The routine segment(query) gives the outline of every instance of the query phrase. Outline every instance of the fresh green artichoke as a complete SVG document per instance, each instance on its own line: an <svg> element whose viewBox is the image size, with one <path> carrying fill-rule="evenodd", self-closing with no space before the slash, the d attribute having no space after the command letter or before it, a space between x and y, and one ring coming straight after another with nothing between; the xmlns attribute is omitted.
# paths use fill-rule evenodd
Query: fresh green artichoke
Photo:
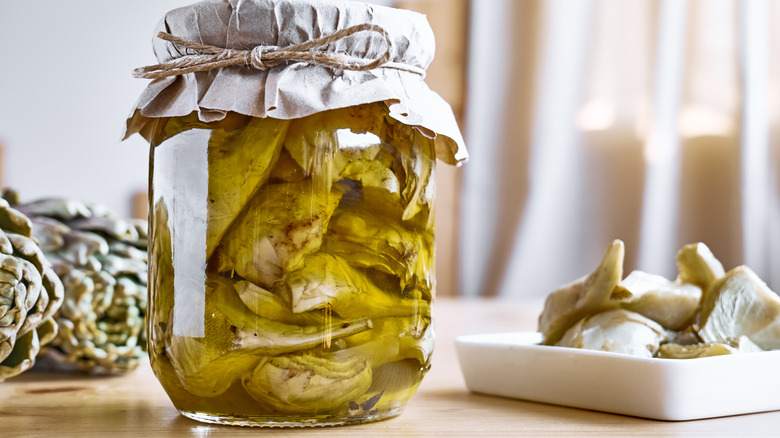
<svg viewBox="0 0 780 438"><path fill-rule="evenodd" d="M0 197L0 382L32 368L41 347L52 341L57 334L57 325L53 317L63 300L63 286L53 270L50 263L32 237L32 225L30 219L19 211L11 207L6 199Z"/></svg>
<svg viewBox="0 0 780 438"><path fill-rule="evenodd" d="M48 199L19 205L18 209L32 218L32 236L39 241L44 252L64 285L65 301L55 316L60 331L47 350L58 367L73 368L94 372L112 372L133 370L145 356L146 342L145 316L147 301L147 237L145 221L117 219L105 207L64 199Z"/></svg>

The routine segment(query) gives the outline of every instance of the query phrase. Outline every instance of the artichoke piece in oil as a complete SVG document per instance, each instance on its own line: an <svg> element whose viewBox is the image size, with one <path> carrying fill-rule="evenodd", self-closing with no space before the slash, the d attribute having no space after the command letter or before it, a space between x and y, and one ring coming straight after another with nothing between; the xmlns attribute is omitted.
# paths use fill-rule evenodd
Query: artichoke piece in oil
<svg viewBox="0 0 780 438"><path fill-rule="evenodd" d="M364 208L341 208L332 217L324 244L325 251L343 257L354 266L364 268L375 268L387 273L395 275L405 282L414 274L414 269L420 250L420 242L415 231L409 229L399 220L373 212Z"/></svg>
<svg viewBox="0 0 780 438"><path fill-rule="evenodd" d="M332 190L324 193L315 191L311 181L305 180L300 182L265 185L246 207L222 240L224 258L228 264L221 268L226 271L230 269L243 278L265 287L269 287L282 278L285 272L299 267L305 255L313 253L319 249L331 216L339 201L343 192L340 186L334 186Z"/></svg>
<svg viewBox="0 0 780 438"><path fill-rule="evenodd" d="M315 347L321 344L325 336L336 339L371 329L371 323L367 318L345 323L335 323L307 326L290 325L260 317L246 307L235 292L231 280L222 278L207 279L206 315L205 336L201 338L171 335L166 340L166 350L184 388L196 395L204 397L216 396L227 390L236 379L251 371L262 357L288 353Z"/></svg>
<svg viewBox="0 0 780 438"><path fill-rule="evenodd" d="M301 269L289 273L287 283L289 287L292 310L297 313L315 309L331 307L335 313L344 318L395 316L403 316L419 314L430 315L430 307L428 302L412 298L405 298L384 292L373 284L359 271L352 267L343 259L337 256L323 253L318 253L306 258Z"/></svg>
<svg viewBox="0 0 780 438"><path fill-rule="evenodd" d="M331 357L303 354L272 357L262 361L244 382L244 386L252 397L269 405L279 412L305 414L314 414L343 406L365 393L372 384L372 370L365 359L355 358L344 362L335 360Z"/></svg>
<svg viewBox="0 0 780 438"><path fill-rule="evenodd" d="M246 126L234 130L216 129L212 130L208 151L208 213L207 254L211 254L227 229L259 189L267 180L279 156L289 121L266 118L252 118Z"/></svg>

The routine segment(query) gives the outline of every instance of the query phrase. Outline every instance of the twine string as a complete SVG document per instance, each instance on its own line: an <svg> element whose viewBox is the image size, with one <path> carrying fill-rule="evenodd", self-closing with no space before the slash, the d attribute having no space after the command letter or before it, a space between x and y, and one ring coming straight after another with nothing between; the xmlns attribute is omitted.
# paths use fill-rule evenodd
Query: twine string
<svg viewBox="0 0 780 438"><path fill-rule="evenodd" d="M246 66L262 71L268 70L286 62L302 62L313 65L319 65L339 69L355 71L365 71L380 68L390 68L414 73L424 76L426 71L418 67L402 63L391 62L394 52L393 42L386 30L379 26L366 23L339 30L329 35L286 47L268 46L259 46L246 50L228 49L189 41L165 32L159 32L157 36L178 46L195 52L196 54L183 56L164 63L138 68L133 71L133 77L147 79L156 79L196 72L201 72L229 66ZM345 53L317 50L344 39L361 32L371 32L382 36L386 49L374 59L354 56Z"/></svg>

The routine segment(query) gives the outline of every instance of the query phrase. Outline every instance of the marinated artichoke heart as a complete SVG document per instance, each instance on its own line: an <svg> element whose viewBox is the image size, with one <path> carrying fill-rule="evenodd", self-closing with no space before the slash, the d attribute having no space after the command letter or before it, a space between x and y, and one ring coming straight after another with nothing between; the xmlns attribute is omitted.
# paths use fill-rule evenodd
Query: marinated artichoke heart
<svg viewBox="0 0 780 438"><path fill-rule="evenodd" d="M379 318L372 320L373 329L345 339L346 347L332 354L337 358L345 358L358 357L367 358L371 366L375 368L388 363L410 359L418 362L418 369L428 367L433 347L433 328L430 322L430 318L412 316L414 317L393 317Z"/></svg>
<svg viewBox="0 0 780 438"><path fill-rule="evenodd" d="M745 336L758 346L765 350L780 349L780 298L751 270L743 265L731 270L713 283L703 302L699 318L699 335L705 342L718 343Z"/></svg>
<svg viewBox="0 0 780 438"><path fill-rule="evenodd" d="M311 179L318 191L328 192L333 182L343 178L342 173L352 160L370 161L370 155L376 148L369 148L364 151L359 148L351 148L341 153L337 131L344 130L354 134L372 133L378 140L382 134L384 117L388 112L385 104L368 104L318 113L292 121L284 145L290 155Z"/></svg>
<svg viewBox="0 0 780 438"><path fill-rule="evenodd" d="M619 308L619 301L612 298L612 294L622 277L624 253L624 245L622 241L616 239L609 246L596 270L588 276L553 292L546 299L543 311L539 318L539 330L544 338L543 344L555 345L567 329L585 317L602 311Z"/></svg>
<svg viewBox="0 0 780 438"><path fill-rule="evenodd" d="M244 382L244 386L252 397L283 413L316 413L323 410L331 410L345 405L366 392L372 384L372 369L364 359L356 358L342 362L326 356L302 355L287 355L265 359L253 371L251 377Z"/></svg>
<svg viewBox="0 0 780 438"><path fill-rule="evenodd" d="M340 140L339 149L334 159L336 168L341 170L339 174L340 179L346 178L351 180L358 181L365 187L381 188L392 194L400 201L400 185L399 176L392 170L402 165L399 157L393 153L390 147L384 144L372 145L373 146L346 147L344 142Z"/></svg>
<svg viewBox="0 0 780 438"><path fill-rule="evenodd" d="M361 268L375 268L383 272L397 276L405 284L415 272L414 268L420 251L420 240L415 232L406 228L400 220L400 215L396 218L358 208L344 208L334 214L330 222L327 236L324 242L324 250L332 254L339 255L350 261L353 266Z"/></svg>
<svg viewBox="0 0 780 438"><path fill-rule="evenodd" d="M260 188L267 180L282 148L283 141L290 122L268 118L251 118L246 126L233 130L214 129L211 134L208 150L209 185L208 190L209 201L207 239L207 254L210 255L230 225Z"/></svg>
<svg viewBox="0 0 780 438"><path fill-rule="evenodd" d="M395 316L404 316L417 314L430 315L429 304L422 300L394 296L381 290L343 259L337 256L324 253L318 253L306 258L301 269L291 272L287 281L289 287L291 309L296 313L329 307L337 314L343 318Z"/></svg>
<svg viewBox="0 0 780 438"><path fill-rule="evenodd" d="M41 347L52 341L57 333L57 325L54 319L54 315L61 305L64 293L62 284L52 269L51 265L32 236L32 224L29 218L19 211L11 207L7 200L0 197L0 382L20 374L33 366Z"/></svg>
<svg viewBox="0 0 780 438"><path fill-rule="evenodd" d="M702 242L686 245L679 250L677 256L677 262L679 273L679 281L683 283L688 283L696 285L700 287L703 293L706 293L713 282L724 275L725 271L722 265L715 257L707 246Z"/></svg>
<svg viewBox="0 0 780 438"><path fill-rule="evenodd" d="M665 329L656 322L637 313L622 309L614 309L583 318L565 332L561 339L554 345L561 346L614 352L643 357L653 357L660 345L667 337Z"/></svg>
<svg viewBox="0 0 780 438"><path fill-rule="evenodd" d="M327 317L320 310L316 310L307 312L296 313L291 310L287 300L282 297L280 292L275 293L247 281L239 281L235 283L235 287L241 301L253 312L261 317L289 324L300 325L312 325L324 323ZM331 317L334 322L339 322L341 319Z"/></svg>
<svg viewBox="0 0 780 438"><path fill-rule="evenodd" d="M315 347L323 343L323 338L337 339L371 329L371 322L365 318L347 323L336 323L307 326L290 325L260 317L245 306L236 293L230 280L223 278L209 278L207 284L205 338L170 335L166 338L166 351L184 388L191 393L204 397L212 397L226 391L234 381L252 370L262 357L288 353Z"/></svg>
<svg viewBox="0 0 780 438"><path fill-rule="evenodd" d="M636 270L610 289L615 275L619 278L622 267L622 242L614 241L596 272L585 279L556 291L547 298L539 326L546 344L620 352L639 356L681 359L780 349L780 298L747 267L741 266L725 273L721 264L704 243L688 244L677 253L679 275L676 281ZM562 336L557 336L562 328L568 328Z"/></svg>
<svg viewBox="0 0 780 438"><path fill-rule="evenodd" d="M228 232L222 242L225 257L229 263L221 270L234 272L243 278L259 285L267 287L282 279L284 272L301 266L305 255L313 253L319 249L330 219L344 191L339 185L325 195L321 195L314 190L310 180L295 183L287 183L267 185L250 202Z"/></svg>
<svg viewBox="0 0 780 438"><path fill-rule="evenodd" d="M417 213L424 212L418 220L429 229L433 224L433 202L435 195L435 147L432 140L424 135L418 130L387 118L385 138L386 142L404 152L401 162L403 170L402 175L403 186L401 192L401 196L405 203L405 208L402 216L403 220L409 220L416 219Z"/></svg>
<svg viewBox="0 0 780 438"><path fill-rule="evenodd" d="M620 301L622 308L638 313L655 321L670 330L681 330L693 323L702 293L700 288L695 285L669 281L663 277L639 271L634 271L619 283L616 293L628 295Z"/></svg>
<svg viewBox="0 0 780 438"><path fill-rule="evenodd" d="M657 353L657 357L661 358L680 359L685 359L705 357L740 353L764 351L746 337L744 335L735 341L730 341L727 343L702 343L691 345L684 345L673 343L662 344Z"/></svg>

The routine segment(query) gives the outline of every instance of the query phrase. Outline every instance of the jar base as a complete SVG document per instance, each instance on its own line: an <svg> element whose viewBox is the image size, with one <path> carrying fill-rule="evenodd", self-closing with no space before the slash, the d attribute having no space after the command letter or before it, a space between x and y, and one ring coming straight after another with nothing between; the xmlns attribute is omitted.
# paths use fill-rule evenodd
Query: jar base
<svg viewBox="0 0 780 438"><path fill-rule="evenodd" d="M320 417L294 416L240 416L218 415L200 412L179 411L181 414L188 418L201 422L215 424L251 427L286 428L322 427L358 424L379 421L395 417L401 414L404 408L397 408L380 411L369 415L345 417L324 416Z"/></svg>

